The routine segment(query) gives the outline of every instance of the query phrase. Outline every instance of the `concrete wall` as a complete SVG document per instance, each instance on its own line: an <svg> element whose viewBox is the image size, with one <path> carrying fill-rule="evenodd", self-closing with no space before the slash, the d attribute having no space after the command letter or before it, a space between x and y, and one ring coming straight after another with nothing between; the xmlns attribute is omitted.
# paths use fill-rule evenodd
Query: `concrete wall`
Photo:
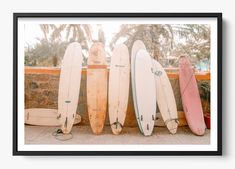
<svg viewBox="0 0 235 169"><path fill-rule="evenodd" d="M43 68L26 68L25 71L25 108L50 108L57 109L58 105L57 103L58 97L59 77L60 69L56 68L55 69ZM82 125L89 125L89 121L88 117L86 99L86 69L84 69L82 73L82 77L81 84L79 100L77 112L82 116ZM178 110L182 110L182 107L180 94L178 77L177 73L168 73L173 89L176 100L177 108ZM130 87L128 108L126 120L125 122L125 126L136 126L137 124L134 113L134 112L131 87ZM196 75L199 86L202 81L209 81L210 75ZM106 124L110 123L109 122L108 114L107 112L106 120Z"/></svg>

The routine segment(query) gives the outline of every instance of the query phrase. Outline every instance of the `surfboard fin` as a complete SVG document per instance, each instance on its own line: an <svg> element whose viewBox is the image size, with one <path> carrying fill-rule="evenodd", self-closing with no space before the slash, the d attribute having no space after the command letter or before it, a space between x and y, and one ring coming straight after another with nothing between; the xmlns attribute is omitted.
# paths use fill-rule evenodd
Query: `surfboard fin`
<svg viewBox="0 0 235 169"><path fill-rule="evenodd" d="M68 123L67 118L66 116L65 124L64 125L66 129L67 127L67 121Z"/></svg>
<svg viewBox="0 0 235 169"><path fill-rule="evenodd" d="M114 122L114 123L110 125L114 125L116 128L117 129L119 125L122 129L123 128L122 124L118 122Z"/></svg>
<svg viewBox="0 0 235 169"><path fill-rule="evenodd" d="M175 121L178 125L179 123L179 119L177 119L179 118L175 119Z"/></svg>
<svg viewBox="0 0 235 169"><path fill-rule="evenodd" d="M29 120L29 113L27 113L27 120Z"/></svg>
<svg viewBox="0 0 235 169"><path fill-rule="evenodd" d="M118 127L118 122L119 124L118 120L118 116L116 119L116 130Z"/></svg>
<svg viewBox="0 0 235 169"><path fill-rule="evenodd" d="M179 123L179 122L178 118L172 118L165 121L166 126L168 122L169 123L171 121L175 121L178 125Z"/></svg>
<svg viewBox="0 0 235 169"><path fill-rule="evenodd" d="M57 117L57 119L61 118L61 114L60 113Z"/></svg>

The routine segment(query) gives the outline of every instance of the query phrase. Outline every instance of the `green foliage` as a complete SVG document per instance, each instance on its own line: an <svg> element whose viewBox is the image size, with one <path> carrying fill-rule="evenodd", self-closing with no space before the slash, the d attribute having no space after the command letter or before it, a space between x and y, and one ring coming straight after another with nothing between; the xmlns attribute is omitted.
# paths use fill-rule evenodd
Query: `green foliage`
<svg viewBox="0 0 235 169"><path fill-rule="evenodd" d="M209 82L203 82L200 84L201 92L202 90L201 95L201 97L205 100L209 102L210 102L210 87Z"/></svg>
<svg viewBox="0 0 235 169"><path fill-rule="evenodd" d="M164 62L167 61L168 65L177 66L177 59L168 59L171 58L176 58L183 54L188 56L195 65L199 60L207 58L210 60L210 28L208 25L192 24L178 24L174 25L164 24L124 24L120 26L120 30L113 37L109 45L111 50L113 49L120 39L125 39L125 43L128 47L130 52L135 40L142 40L145 44L152 57L160 61L164 66ZM40 27L44 35L44 38L39 40L36 45L25 48L25 66L59 66L60 64L66 48L69 43L75 41L80 43L83 49L83 53L88 54L89 50L88 44L92 44L92 30L91 25L85 24L62 24L58 25L50 24L41 24ZM104 44L106 43L105 34L102 29L102 25L98 25L99 28L98 33L98 40ZM86 63L86 59L84 56L84 63Z"/></svg>
<svg viewBox="0 0 235 169"><path fill-rule="evenodd" d="M204 81L200 83L200 94L203 108L204 112L205 112L209 113L210 111L210 93L211 95L210 90L211 90L210 87L210 82L206 81Z"/></svg>
<svg viewBox="0 0 235 169"><path fill-rule="evenodd" d="M72 42L76 41L80 43L83 49L87 49L88 51L88 41L91 41L92 36L91 35L91 29L90 25L86 24L61 24L57 26L58 25L50 24L41 24L40 27L44 35L44 37L46 41L55 42L65 41L68 42ZM64 33L66 34L65 39L62 39L62 34ZM49 35L49 39L48 37Z"/></svg>
<svg viewBox="0 0 235 169"><path fill-rule="evenodd" d="M131 25L125 24L127 25L122 25L120 31L114 36L110 45L112 49L120 38L126 38L125 44L129 47L130 51L135 40L142 40L145 44L152 57L158 60L166 58L169 56L177 57L183 54L185 54L191 57L194 63L199 60L203 58L210 58L210 27L207 25L190 24L182 25L157 24L155 25Z"/></svg>
<svg viewBox="0 0 235 169"><path fill-rule="evenodd" d="M25 66L58 66L60 65L67 46L68 46L68 44L75 41L80 43L82 47L82 49L87 51L88 53L88 42L91 41L91 30L90 25L84 24L63 24L59 25L49 24L42 24L40 25L39 25L44 35L44 39L38 39L38 44L37 42L35 46L28 46L25 50ZM86 60L84 57L84 62L85 64ZM65 36L61 35L63 34L67 34Z"/></svg>
<svg viewBox="0 0 235 169"><path fill-rule="evenodd" d="M47 40L43 39L41 39L36 45L32 47L27 47L29 48L25 49L25 65L28 66L59 66L60 64L66 49L68 42L48 42Z"/></svg>
<svg viewBox="0 0 235 169"><path fill-rule="evenodd" d="M188 24L186 25L181 25L179 26L173 25L174 34L180 39L185 39L184 40L184 42L180 42L180 40L179 41L178 43L174 43L175 45L173 52L178 55L184 53L193 58L194 58L195 62L202 59L207 58L209 59L210 57L210 28L208 25Z"/></svg>
<svg viewBox="0 0 235 169"><path fill-rule="evenodd" d="M141 24L135 25L136 24L132 25L124 24L126 25L122 25L120 30L113 38L110 44L110 47L113 48L118 40L122 37L128 38L127 39L125 43L128 47L130 51L132 46L135 40L142 40L145 44L148 50L156 59L159 57L164 55L164 50L169 50L172 46L173 39L171 31L171 27L167 25L145 25Z"/></svg>

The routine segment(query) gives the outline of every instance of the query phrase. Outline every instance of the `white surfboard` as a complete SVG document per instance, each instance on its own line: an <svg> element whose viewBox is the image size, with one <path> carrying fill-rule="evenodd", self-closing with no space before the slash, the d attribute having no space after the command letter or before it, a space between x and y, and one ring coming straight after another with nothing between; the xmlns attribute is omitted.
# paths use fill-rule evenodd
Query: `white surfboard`
<svg viewBox="0 0 235 169"><path fill-rule="evenodd" d="M140 49L137 53L134 62L134 78L133 83L135 83L135 95L136 99L135 100L137 105L135 110L138 114L138 119L139 123L142 129L142 133L146 136L147 136L151 135L154 127L154 124L156 116L156 91L155 78L153 73L152 72L152 60L149 54L146 50L142 49Z"/></svg>
<svg viewBox="0 0 235 169"><path fill-rule="evenodd" d="M172 87L166 72L159 62L153 59L154 67L153 72L154 70L156 84L157 100L158 106L163 119L169 131L173 134L175 134L177 130L178 124L178 119L176 103Z"/></svg>
<svg viewBox="0 0 235 169"><path fill-rule="evenodd" d="M29 109L25 109L25 124L41 126L60 126L60 122L58 118L57 119L58 114L58 110L57 109L53 109L37 108L31 108ZM77 114L76 113L74 124L77 124L81 122L81 116Z"/></svg>
<svg viewBox="0 0 235 169"><path fill-rule="evenodd" d="M109 91L108 95L109 109L109 118L112 131L115 134L119 134L121 131L123 127L126 115L127 108L128 102L129 91L130 75L130 62L129 53L128 49L126 45L122 44L115 47L114 51L113 49L113 54L111 58L110 68L109 79Z"/></svg>
<svg viewBox="0 0 235 169"><path fill-rule="evenodd" d="M133 97L134 109L137 110L136 99L136 91L135 91L136 89L134 81L134 74L135 66L134 62L137 52L141 49L147 50L146 49L146 48L144 44L141 40L136 40L133 44L131 54L131 77L132 93ZM137 121L138 125L141 132L142 132L142 129L140 124L138 120ZM136 119L139 119L139 116L137 112L135 110Z"/></svg>
<svg viewBox="0 0 235 169"><path fill-rule="evenodd" d="M65 52L61 67L59 86L58 101L58 116L60 120L61 126L63 133L70 133L71 130L74 122L78 103L80 88L81 75L82 63L83 60L82 55L82 49L80 44L76 42L72 42L74 43L69 44Z"/></svg>

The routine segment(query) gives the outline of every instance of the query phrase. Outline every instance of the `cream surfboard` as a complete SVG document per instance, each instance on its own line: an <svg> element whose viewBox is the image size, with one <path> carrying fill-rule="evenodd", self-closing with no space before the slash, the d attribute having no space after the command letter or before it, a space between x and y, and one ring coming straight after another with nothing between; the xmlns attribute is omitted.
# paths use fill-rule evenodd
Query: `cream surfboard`
<svg viewBox="0 0 235 169"><path fill-rule="evenodd" d="M154 65L153 67L153 71L155 75L156 88L157 100L159 110L166 125L169 131L173 134L175 134L177 131L178 123L178 119L176 103L172 87L166 72L159 62L153 59L152 61Z"/></svg>
<svg viewBox="0 0 235 169"><path fill-rule="evenodd" d="M185 126L187 126L187 123L184 112L182 111L178 111L178 120L179 122L178 127ZM156 117L155 126L159 126L161 127L166 126L166 125L164 121L160 112L159 111L156 115Z"/></svg>
<svg viewBox="0 0 235 169"><path fill-rule="evenodd" d="M82 54L82 49L79 43L75 42L69 44L65 52L61 67L59 86L58 101L58 117L60 120L61 128L64 134L70 133L74 122L78 103L80 88L81 77L82 61L83 61Z"/></svg>
<svg viewBox="0 0 235 169"><path fill-rule="evenodd" d="M108 75L105 51L104 48L103 44L98 42L95 42L92 46L89 52L89 55L87 63L88 64L87 69L87 102L89 119L91 127L92 130L94 134L101 134L102 131L104 126L106 116L107 106L107 90Z"/></svg>
<svg viewBox="0 0 235 169"><path fill-rule="evenodd" d="M129 93L130 73L130 62L129 53L128 49L126 45L122 44L115 47L112 54L110 66L109 81L108 102L109 114L109 118L112 131L115 134L119 134L122 130L124 123L126 115L128 100Z"/></svg>
<svg viewBox="0 0 235 169"><path fill-rule="evenodd" d="M137 52L141 49L147 50L146 49L146 48L144 44L141 40L136 40L133 44L131 54L131 79L132 93L133 97L134 109L137 110L136 99L135 93L136 94L135 90L134 75L135 66L134 62ZM139 120L137 120L138 125L141 132L142 132L142 130ZM137 119L139 119L139 115L136 110L135 112L136 118Z"/></svg>
<svg viewBox="0 0 235 169"><path fill-rule="evenodd" d="M25 109L25 124L41 126L60 126L60 122L58 118L57 119L58 114L58 110L57 109L53 109L37 108L31 108L29 109ZM77 114L76 113L74 124L77 124L81 122L81 116Z"/></svg>
<svg viewBox="0 0 235 169"><path fill-rule="evenodd" d="M150 136L152 133L156 116L156 92L155 79L154 75L152 71L152 60L149 54L146 50L142 49L139 49L137 53L134 62L134 76L133 83L135 83L135 92L134 96L136 97L135 102L136 100L136 107L135 111L138 113L137 120L139 123L142 130L143 135L148 136Z"/></svg>
<svg viewBox="0 0 235 169"><path fill-rule="evenodd" d="M193 69L191 64L188 58L184 56L181 56L179 60L179 77L180 89L182 101L182 103L188 125L192 132L197 135L204 135L206 127L204 119L201 101L197 84Z"/></svg>

